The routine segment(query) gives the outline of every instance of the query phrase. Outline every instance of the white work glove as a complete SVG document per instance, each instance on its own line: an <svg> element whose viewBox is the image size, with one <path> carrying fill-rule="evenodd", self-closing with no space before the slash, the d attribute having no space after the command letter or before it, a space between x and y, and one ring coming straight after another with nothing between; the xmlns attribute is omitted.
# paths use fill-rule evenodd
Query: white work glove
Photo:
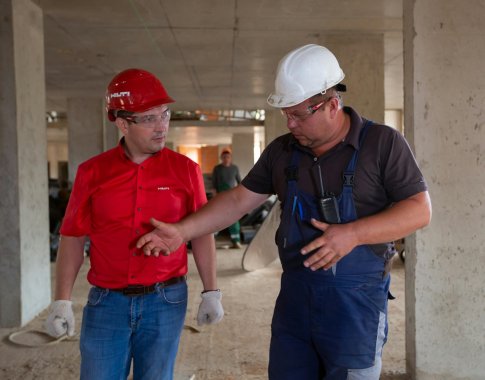
<svg viewBox="0 0 485 380"><path fill-rule="evenodd" d="M222 292L218 290L201 293L202 300L199 306L197 318L198 325L209 324L214 324L220 322L224 316L224 312L221 301L222 296Z"/></svg>
<svg viewBox="0 0 485 380"><path fill-rule="evenodd" d="M58 338L66 334L71 337L75 335L75 320L72 307L72 301L66 300L56 300L51 305L49 314L44 324L44 326L48 334L55 338Z"/></svg>

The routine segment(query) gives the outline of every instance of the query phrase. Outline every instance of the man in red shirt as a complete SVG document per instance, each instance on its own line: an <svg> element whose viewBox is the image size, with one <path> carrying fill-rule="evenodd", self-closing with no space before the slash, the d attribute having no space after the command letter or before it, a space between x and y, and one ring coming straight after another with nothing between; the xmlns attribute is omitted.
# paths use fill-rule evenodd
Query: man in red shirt
<svg viewBox="0 0 485 380"><path fill-rule="evenodd" d="M151 230L150 217L169 222L176 222L198 209L207 202L201 171L198 165L186 157L165 148L171 111L166 105L173 102L159 80L151 73L138 69L128 69L115 76L109 85L106 94L108 118L114 122L124 136L117 147L87 160L79 166L72 192L60 232L61 237L56 266L55 298L46 322L46 329L51 336L73 335L75 323L70 299L74 282L84 259L83 249L86 236L90 238L90 268L87 278L92 285L84 311L80 342L81 356L81 379L127 378L133 359L135 379L172 379L174 364L187 307L187 249L184 243L169 255L147 257L136 246L137 239ZM206 234L191 241L194 257L204 288L197 318L199 324L219 323L224 314L221 302L221 293L217 288L215 246L212 234Z"/></svg>

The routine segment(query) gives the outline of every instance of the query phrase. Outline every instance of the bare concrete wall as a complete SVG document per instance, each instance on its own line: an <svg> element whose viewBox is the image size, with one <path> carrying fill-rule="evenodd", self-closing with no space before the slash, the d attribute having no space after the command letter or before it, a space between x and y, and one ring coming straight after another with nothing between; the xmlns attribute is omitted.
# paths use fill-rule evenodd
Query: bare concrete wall
<svg viewBox="0 0 485 380"><path fill-rule="evenodd" d="M105 116L103 103L101 99L93 98L70 98L68 101L68 140L69 172L69 180L73 183L76 175L78 165L88 159L103 152L105 142L103 121ZM106 127L116 128L113 124Z"/></svg>
<svg viewBox="0 0 485 380"><path fill-rule="evenodd" d="M43 17L41 9L27 0L16 1L2 1L0 7L2 18L0 38L0 128L1 154L0 159L5 170L0 181L1 219L0 239L2 246L0 257L0 326L6 327L23 325L29 321L50 303L49 229L48 216L47 174L45 107L45 81L43 31Z"/></svg>
<svg viewBox="0 0 485 380"><path fill-rule="evenodd" d="M252 167L254 166L254 135L245 133L234 133L232 139L232 149L233 163L238 166L240 172L241 178L244 178Z"/></svg>
<svg viewBox="0 0 485 380"><path fill-rule="evenodd" d="M407 337L408 371L415 379L483 379L485 372L485 293L483 269L485 258L485 175L485 79L484 70L485 52L483 45L485 30L483 19L485 12L485 1L416 0L404 1L405 71L405 133L415 150L417 158L427 178L433 203L433 220L430 227L418 233L408 242L406 283Z"/></svg>
<svg viewBox="0 0 485 380"><path fill-rule="evenodd" d="M359 36L339 35L328 36L320 38L320 43L330 49L336 56L342 69L346 75L343 81L347 86L347 92L343 94L344 104L351 106L362 115L377 122L384 123L384 99L384 39L382 34L368 34Z"/></svg>
<svg viewBox="0 0 485 380"><path fill-rule="evenodd" d="M103 151L109 150L117 145L122 135L117 128L114 123L109 121L105 112L103 112L103 147Z"/></svg>

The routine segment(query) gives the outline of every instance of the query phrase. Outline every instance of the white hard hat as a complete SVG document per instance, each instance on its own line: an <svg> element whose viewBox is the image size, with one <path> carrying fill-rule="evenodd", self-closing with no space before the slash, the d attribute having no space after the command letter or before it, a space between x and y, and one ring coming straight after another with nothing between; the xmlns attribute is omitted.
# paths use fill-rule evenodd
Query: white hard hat
<svg viewBox="0 0 485 380"><path fill-rule="evenodd" d="M337 60L333 53L325 47L313 44L309 44L296 49L285 55L280 61L277 70L275 85L275 91L268 97L267 101L269 105L277 108L282 108L294 106L319 93L323 93L330 88L336 86L338 91L345 91L345 85L339 83L344 79L345 75L341 69Z"/></svg>

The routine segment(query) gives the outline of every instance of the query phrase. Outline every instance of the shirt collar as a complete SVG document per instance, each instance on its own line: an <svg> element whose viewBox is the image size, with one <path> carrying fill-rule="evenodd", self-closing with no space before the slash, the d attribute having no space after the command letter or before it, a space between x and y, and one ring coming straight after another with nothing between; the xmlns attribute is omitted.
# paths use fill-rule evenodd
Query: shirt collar
<svg viewBox="0 0 485 380"><path fill-rule="evenodd" d="M349 107L344 107L344 112L350 116L350 128L348 133L344 140L346 144L353 146L357 151L360 147L359 142L359 137L365 121L353 108Z"/></svg>
<svg viewBox="0 0 485 380"><path fill-rule="evenodd" d="M124 147L125 141L125 137L123 136L120 140L117 147L118 153L121 159L132 162L130 158L126 155ZM153 154L143 162L153 159L155 157L159 157L166 148L164 146L164 148Z"/></svg>
<svg viewBox="0 0 485 380"><path fill-rule="evenodd" d="M125 143L125 139L126 138L122 137L119 142L117 148L119 156L122 160L128 160L130 161L128 157L125 152L124 147L123 147Z"/></svg>

